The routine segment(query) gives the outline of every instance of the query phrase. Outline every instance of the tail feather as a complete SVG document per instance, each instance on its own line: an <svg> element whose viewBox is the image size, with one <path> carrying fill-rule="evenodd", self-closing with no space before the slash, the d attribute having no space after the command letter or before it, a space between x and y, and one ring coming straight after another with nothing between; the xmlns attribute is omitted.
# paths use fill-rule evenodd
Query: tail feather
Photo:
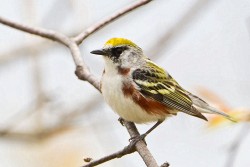
<svg viewBox="0 0 250 167"><path fill-rule="evenodd" d="M237 121L232 118L232 117L225 113L221 111L220 111L217 109L211 106L207 106L206 108L200 107L196 105L193 106L200 112L203 113L213 114L217 114L222 116L227 119L231 121L235 122Z"/></svg>
<svg viewBox="0 0 250 167"><path fill-rule="evenodd" d="M217 114L222 116L231 121L236 122L234 119L227 114L211 106L203 100L196 96L190 93L189 96L191 99L193 103L193 105L199 112L204 113L213 114Z"/></svg>
<svg viewBox="0 0 250 167"><path fill-rule="evenodd" d="M198 111L196 107L192 106L191 112L190 113L186 113L188 114L202 119L206 121L208 121L206 117L199 111Z"/></svg>

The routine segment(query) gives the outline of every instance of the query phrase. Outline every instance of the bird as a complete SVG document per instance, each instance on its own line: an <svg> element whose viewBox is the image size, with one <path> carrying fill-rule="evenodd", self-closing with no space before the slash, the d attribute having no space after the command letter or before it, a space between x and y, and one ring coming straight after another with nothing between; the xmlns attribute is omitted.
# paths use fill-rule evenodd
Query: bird
<svg viewBox="0 0 250 167"><path fill-rule="evenodd" d="M157 122L148 131L140 136L140 139L144 138L167 118L171 116L177 115L178 112L182 112L187 114L207 121L207 119L202 113L218 114L232 121L234 121L229 115L213 107L199 97L182 88L172 76L165 70L149 59L144 53L142 49L130 40L123 38L111 38L105 43L103 48L91 51L90 53L103 56L105 63L100 85L101 92L105 100L109 105L122 119L139 124L154 122Z"/></svg>

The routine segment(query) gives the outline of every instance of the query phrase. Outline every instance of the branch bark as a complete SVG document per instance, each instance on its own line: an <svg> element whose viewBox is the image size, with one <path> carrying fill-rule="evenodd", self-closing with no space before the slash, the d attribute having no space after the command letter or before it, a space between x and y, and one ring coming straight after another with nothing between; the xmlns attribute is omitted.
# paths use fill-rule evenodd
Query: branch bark
<svg viewBox="0 0 250 167"><path fill-rule="evenodd" d="M144 161L147 167L158 167L157 163L150 151L148 149L146 143L142 140L141 140L136 143L135 147L137 151L140 155ZM128 132L132 138L137 136L140 135L140 134L137 129L134 123L126 121L123 122L123 123L126 128Z"/></svg>
<svg viewBox="0 0 250 167"><path fill-rule="evenodd" d="M152 0L142 0L122 9L116 13L94 25L90 27L85 31L81 33L77 36L73 38L68 37L65 35L51 30L35 27L33 27L11 21L0 16L0 23L27 33L42 37L62 44L67 47L70 51L73 59L76 66L76 70L75 73L79 79L84 80L88 82L92 85L100 92L99 82L97 78L92 74L82 58L80 52L78 45L80 45L82 41L95 32L118 18L131 11L150 2ZM145 163L149 167L158 167L157 163L148 149L146 145L143 141L138 141L135 145L136 150L140 155ZM140 135L134 123L130 122L124 121L124 124L128 131L131 137L135 136ZM102 158L99 162L88 166L93 166L105 162ZM129 151L125 151L125 153L132 153L133 149ZM118 155L121 156L120 152ZM131 145L127 146L128 147Z"/></svg>

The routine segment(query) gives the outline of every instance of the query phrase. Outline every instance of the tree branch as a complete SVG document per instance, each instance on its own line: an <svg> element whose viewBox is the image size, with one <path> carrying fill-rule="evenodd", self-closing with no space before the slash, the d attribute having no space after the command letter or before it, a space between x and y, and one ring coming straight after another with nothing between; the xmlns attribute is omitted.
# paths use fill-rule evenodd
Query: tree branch
<svg viewBox="0 0 250 167"><path fill-rule="evenodd" d="M75 74L77 75L79 79L87 81L96 88L96 89L100 91L99 82L97 78L91 73L82 58L80 52L78 45L85 39L92 34L106 25L110 23L121 16L151 1L152 0L141 0L130 6L124 8L119 11L113 15L94 25L90 27L85 31L72 39L61 33L46 29L35 27L33 27L18 23L11 21L0 16L0 23L5 25L34 35L39 36L55 41L64 45L69 48L75 64L76 68ZM145 163L149 167L158 167L157 163L151 154L146 145L143 141L138 141L135 145L136 150L140 155ZM124 124L128 131L131 137L135 136L140 135L134 123L124 121ZM132 153L132 150L128 149L130 145L123 149L127 151L120 151L117 153L111 154L111 157L117 156L121 156L121 152L125 152L127 154ZM95 162L100 161L96 165L107 161L108 158L105 157Z"/></svg>

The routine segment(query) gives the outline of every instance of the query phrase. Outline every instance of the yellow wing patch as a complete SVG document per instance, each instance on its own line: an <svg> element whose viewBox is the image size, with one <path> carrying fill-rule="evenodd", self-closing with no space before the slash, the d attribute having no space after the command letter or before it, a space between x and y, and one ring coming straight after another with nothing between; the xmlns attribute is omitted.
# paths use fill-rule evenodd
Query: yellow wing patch
<svg viewBox="0 0 250 167"><path fill-rule="evenodd" d="M104 46L111 46L113 47L121 45L128 45L130 46L139 48L136 44L129 40L124 38L112 38L110 39L106 42Z"/></svg>
<svg viewBox="0 0 250 167"><path fill-rule="evenodd" d="M165 89L158 89L160 90L156 90L163 95L170 94L171 92L169 90Z"/></svg>
<svg viewBox="0 0 250 167"><path fill-rule="evenodd" d="M158 83L150 82L149 82L145 80L143 81L144 80L135 79L136 83L140 84L147 87L151 87L156 85Z"/></svg>

